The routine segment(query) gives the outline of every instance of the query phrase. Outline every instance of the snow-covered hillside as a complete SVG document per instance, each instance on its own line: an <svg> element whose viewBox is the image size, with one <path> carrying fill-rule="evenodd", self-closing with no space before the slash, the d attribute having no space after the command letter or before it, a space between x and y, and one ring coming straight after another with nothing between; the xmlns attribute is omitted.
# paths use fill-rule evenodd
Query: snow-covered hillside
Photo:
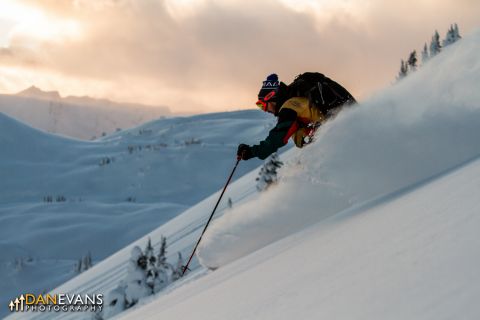
<svg viewBox="0 0 480 320"><path fill-rule="evenodd" d="M29 125L47 132L59 134L80 139L87 140L100 137L105 134L110 134L120 129L126 129L135 127L152 120L165 116L172 116L168 107L156 107L137 104L119 103L103 99L95 99L87 97L77 97L71 96L62 98L57 91L46 92L35 87L31 87L15 95L0 94L0 111Z"/></svg>
<svg viewBox="0 0 480 320"><path fill-rule="evenodd" d="M234 202L231 210L223 200L216 220L205 236L198 255L204 266L220 267L211 273L194 259L191 273L162 293L143 301L119 317L125 319L289 319L293 318L310 319L477 319L480 313L477 301L480 290L480 279L476 271L480 258L480 239L477 231L480 227L478 191L480 183L480 142L478 135L480 124L480 93L477 88L480 77L480 61L477 56L480 46L480 31L447 48L415 73L356 107L342 112L336 119L320 129L315 143L305 149L291 149L280 156L284 163L279 184L260 194L254 189L257 169L234 182L225 195ZM167 235L171 256L177 252L188 253L192 248L218 196L217 192L74 279L57 288L52 292L107 293L124 279L132 245L145 245L148 236L157 248L162 235ZM89 318L89 314L68 314L16 313L11 318ZM251 164L243 161L240 167Z"/></svg>
<svg viewBox="0 0 480 320"><path fill-rule="evenodd" d="M0 235L0 305L4 304L20 292L49 290L75 276L74 265L78 259L90 252L97 263L134 240L154 229L209 195L221 186L235 159L236 148L239 142L253 142L257 136L266 135L275 119L256 110L243 111L158 120L133 129L123 131L93 142L73 140L39 131L0 113L0 147L2 154L0 161ZM256 161L239 168L239 176L258 166L262 162Z"/></svg>
<svg viewBox="0 0 480 320"><path fill-rule="evenodd" d="M432 319L478 319L480 311L477 301L480 291L480 276L477 269L480 259L480 239L478 232L480 225L480 200L478 196L480 181L480 157L475 162L459 167L453 172L393 194L389 194L339 213L297 233L284 238L247 256L206 275L196 281L191 281L145 305L124 314L118 319L187 319L192 318L204 320L242 319L259 320L296 319ZM315 210L310 205L302 206L303 210ZM299 211L290 206L292 217ZM236 244L240 246L245 239L237 239ZM269 232L269 225L264 225L263 232Z"/></svg>

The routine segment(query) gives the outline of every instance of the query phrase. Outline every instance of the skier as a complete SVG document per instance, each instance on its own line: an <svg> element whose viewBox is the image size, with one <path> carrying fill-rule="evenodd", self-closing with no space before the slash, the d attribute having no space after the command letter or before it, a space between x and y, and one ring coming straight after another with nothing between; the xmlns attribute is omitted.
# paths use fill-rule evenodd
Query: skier
<svg viewBox="0 0 480 320"><path fill-rule="evenodd" d="M297 147L301 148L312 141L313 135L316 129L329 118L337 114L343 105L350 105L356 102L353 96L339 84L320 73L307 72L296 77L293 83L289 85L279 81L277 74L270 74L264 82L258 94L257 106L264 111L275 115L278 119L276 126L270 131L268 137L257 145L250 146L242 143L238 146L237 155L242 161L257 157L263 160L286 144L290 136Z"/></svg>

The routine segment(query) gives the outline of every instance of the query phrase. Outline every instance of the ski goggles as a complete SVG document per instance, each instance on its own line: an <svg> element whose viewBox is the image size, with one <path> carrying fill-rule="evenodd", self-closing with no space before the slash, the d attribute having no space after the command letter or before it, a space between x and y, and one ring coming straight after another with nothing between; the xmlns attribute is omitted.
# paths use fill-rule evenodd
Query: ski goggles
<svg viewBox="0 0 480 320"><path fill-rule="evenodd" d="M257 107L258 107L264 111L266 112L267 110L267 103L276 95L276 91L272 91L268 93L263 99L259 99L256 103Z"/></svg>

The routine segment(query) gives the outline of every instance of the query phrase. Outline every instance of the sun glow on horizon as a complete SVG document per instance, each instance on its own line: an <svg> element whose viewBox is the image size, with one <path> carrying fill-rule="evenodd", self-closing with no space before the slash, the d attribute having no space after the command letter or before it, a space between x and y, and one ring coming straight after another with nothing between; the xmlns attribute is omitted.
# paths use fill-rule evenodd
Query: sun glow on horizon
<svg viewBox="0 0 480 320"><path fill-rule="evenodd" d="M24 40L24 45L31 41L39 41L58 42L67 39L77 39L82 35L80 23L74 20L51 16L37 7L28 6L11 0L2 0L0 3L0 19L11 25L10 33L0 36L4 38L3 42L8 44L13 41Z"/></svg>
<svg viewBox="0 0 480 320"><path fill-rule="evenodd" d="M378 0L268 0L259 2L252 0L8 0L0 0L0 93L14 93L34 85L48 91L59 91L61 95L85 95L153 105L167 105L174 110L214 110L251 107L262 78L269 72L276 72L289 83L295 75L305 71L319 71L331 76L346 86L358 98L367 97L377 89L390 84L398 71L397 63L407 50L420 49L436 28L442 33L453 22L458 23L463 35L478 25L479 0L448 0L440 7L430 0L418 0L412 15L410 3Z"/></svg>

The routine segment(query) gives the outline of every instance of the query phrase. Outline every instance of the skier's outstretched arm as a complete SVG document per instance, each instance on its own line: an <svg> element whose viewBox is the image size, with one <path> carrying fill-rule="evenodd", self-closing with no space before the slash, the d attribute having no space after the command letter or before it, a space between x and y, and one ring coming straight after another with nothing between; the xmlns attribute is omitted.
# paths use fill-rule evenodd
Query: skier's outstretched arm
<svg viewBox="0 0 480 320"><path fill-rule="evenodd" d="M254 157L257 157L263 160L286 144L291 135L295 132L298 126L297 119L297 114L293 109L284 108L280 110L278 117L278 121L275 127L271 130L266 138L257 145L250 146L243 144L239 145L237 153L244 161Z"/></svg>

